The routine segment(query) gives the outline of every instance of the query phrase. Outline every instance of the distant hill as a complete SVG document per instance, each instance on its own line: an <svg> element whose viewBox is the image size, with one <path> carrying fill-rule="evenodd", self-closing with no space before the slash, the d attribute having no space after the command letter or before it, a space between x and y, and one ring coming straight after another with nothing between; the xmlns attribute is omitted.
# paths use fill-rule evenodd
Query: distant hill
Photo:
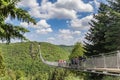
<svg viewBox="0 0 120 80"><path fill-rule="evenodd" d="M32 59L30 52L31 51L30 48L31 42L21 42L23 43L12 43L8 45L4 44L1 44L2 52L3 52L4 60L5 63L7 68L9 68L13 70L20 70L25 72L26 73L35 73L41 71L49 71L50 69L51 68L47 65L43 64L39 58L39 54L38 56L37 53L35 53L36 55L34 59ZM59 47L59 46L44 42L40 42L41 50L42 54L44 58L44 59L52 61L56 61L60 59L68 59L68 55L70 54L68 51L63 49L64 48ZM34 44L33 49L35 49L33 50L38 49L38 44L40 43L36 42L32 42Z"/></svg>
<svg viewBox="0 0 120 80"><path fill-rule="evenodd" d="M74 45L69 46L63 45L59 45L59 46L70 53L72 52L73 46Z"/></svg>
<svg viewBox="0 0 120 80"><path fill-rule="evenodd" d="M68 55L70 54L69 51L66 50L57 45L49 44L51 43L42 42L40 43L42 52L45 58L45 59L50 60L54 61L52 60L64 59L68 59Z"/></svg>

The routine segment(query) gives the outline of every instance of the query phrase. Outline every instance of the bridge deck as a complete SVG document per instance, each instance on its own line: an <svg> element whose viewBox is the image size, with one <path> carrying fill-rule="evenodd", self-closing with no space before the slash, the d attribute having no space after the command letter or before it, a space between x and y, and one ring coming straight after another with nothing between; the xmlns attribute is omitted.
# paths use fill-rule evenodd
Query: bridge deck
<svg viewBox="0 0 120 80"><path fill-rule="evenodd" d="M120 73L120 69L114 68L89 68L86 70L91 70L100 71L104 71L114 73Z"/></svg>

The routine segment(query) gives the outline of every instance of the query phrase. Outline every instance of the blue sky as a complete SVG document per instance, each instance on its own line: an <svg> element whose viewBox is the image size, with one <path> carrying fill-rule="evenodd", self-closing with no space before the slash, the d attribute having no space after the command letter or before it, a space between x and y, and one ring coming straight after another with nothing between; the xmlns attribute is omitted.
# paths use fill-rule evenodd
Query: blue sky
<svg viewBox="0 0 120 80"><path fill-rule="evenodd" d="M55 44L73 45L74 43L78 41L82 42L86 39L84 39L85 35L90 27L88 23L92 18L93 20L93 14L96 14L99 6L100 1L101 2L105 2L105 0L30 0L28 1L24 0L20 0L22 1L17 4L17 7L23 8L27 10L31 16L35 18L37 22L37 25L33 25L32 23L29 24L25 22L20 22L16 20L10 20L10 17L7 18L6 21L7 22L17 25L21 25L31 31L30 32L25 34L25 35L28 39L32 41L49 42ZM13 41L17 41L19 40L15 40Z"/></svg>

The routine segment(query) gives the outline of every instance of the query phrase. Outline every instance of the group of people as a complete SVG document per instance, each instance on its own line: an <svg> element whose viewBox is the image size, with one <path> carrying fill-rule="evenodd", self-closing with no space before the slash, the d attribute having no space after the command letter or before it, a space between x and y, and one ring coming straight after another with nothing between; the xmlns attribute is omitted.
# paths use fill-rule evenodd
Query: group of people
<svg viewBox="0 0 120 80"><path fill-rule="evenodd" d="M82 65L80 64L86 60L86 58L81 56L80 56L78 57L72 58L71 61L71 65Z"/></svg>
<svg viewBox="0 0 120 80"><path fill-rule="evenodd" d="M67 62L66 60L58 60L58 66L63 66L61 67L68 66L81 66L82 62L83 62L87 59L84 57L81 56L73 58L69 61L71 62Z"/></svg>
<svg viewBox="0 0 120 80"><path fill-rule="evenodd" d="M66 60L58 60L58 66L66 66Z"/></svg>

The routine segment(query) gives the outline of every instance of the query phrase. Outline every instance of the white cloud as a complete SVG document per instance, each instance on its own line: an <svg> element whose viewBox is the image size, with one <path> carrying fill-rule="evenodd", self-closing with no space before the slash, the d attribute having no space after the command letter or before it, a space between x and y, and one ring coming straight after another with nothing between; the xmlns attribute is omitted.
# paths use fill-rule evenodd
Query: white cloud
<svg viewBox="0 0 120 80"><path fill-rule="evenodd" d="M60 28L58 37L64 40L69 41L70 39L74 39L75 34L76 35L80 35L81 32L79 31L71 31L68 29L61 29Z"/></svg>
<svg viewBox="0 0 120 80"><path fill-rule="evenodd" d="M62 19L60 18L65 19L72 19L77 17L76 13L77 12L73 10L69 10L64 8L56 8L55 5L50 2L46 2L48 3L43 3L45 4L36 8L31 8L31 10L29 12L31 15L37 18L41 18L48 19L53 18L57 18Z"/></svg>
<svg viewBox="0 0 120 80"><path fill-rule="evenodd" d="M27 0L22 0L16 5L19 7L26 7L31 8L35 8L39 7L39 3L37 3L37 0L33 0L25 1Z"/></svg>
<svg viewBox="0 0 120 80"><path fill-rule="evenodd" d="M60 29L59 32L63 34L71 34L71 31L68 29Z"/></svg>
<svg viewBox="0 0 120 80"><path fill-rule="evenodd" d="M42 34L46 34L54 31L50 28L45 28L47 29L40 29L36 30L37 33Z"/></svg>
<svg viewBox="0 0 120 80"><path fill-rule="evenodd" d="M61 45L59 44L69 45L73 45L77 42L80 41L81 43L84 39L84 34L83 36L84 33L79 32L81 31L76 30L76 31L68 29L59 29L59 32L57 34L53 35L52 36L52 37L47 38L47 40L46 41L54 44ZM54 37L53 38L53 36L54 36Z"/></svg>
<svg viewBox="0 0 120 80"><path fill-rule="evenodd" d="M56 38L52 37L48 37L47 40L47 42L53 43L54 45Z"/></svg>
<svg viewBox="0 0 120 80"><path fill-rule="evenodd" d="M28 23L26 22L22 22L19 24L23 27L28 28Z"/></svg>
<svg viewBox="0 0 120 80"><path fill-rule="evenodd" d="M70 30L68 29L63 29L61 30L60 28L59 33L60 31L59 36L59 38L63 40L67 40L67 41L71 39L73 39L73 37Z"/></svg>
<svg viewBox="0 0 120 80"><path fill-rule="evenodd" d="M88 2L92 5L95 5L95 7L97 10L100 6L100 1L96 0L95 0Z"/></svg>
<svg viewBox="0 0 120 80"><path fill-rule="evenodd" d="M78 31L71 31L68 29L60 29L59 32L63 34L78 34L78 35L82 32Z"/></svg>
<svg viewBox="0 0 120 80"><path fill-rule="evenodd" d="M39 2L38 4L37 0L33 0L25 1L27 0L22 0L20 1L22 2L18 3L18 7L24 7L28 9L31 16L34 16L32 17L43 19L39 21L38 21L36 25L33 25L31 22L28 26L30 26L30 27L35 29L33 31L32 29L32 37L29 37L33 39L32 40L38 39L39 34L48 34L50 36L48 33L53 32L53 31L50 24L48 24L46 20L55 18L60 19L70 19L67 21L71 21L70 22L66 24L70 24L71 27L75 29L74 30L64 29L60 29L59 32L54 35L54 38L52 34L51 36L53 37L42 36L43 41L49 41L56 44L65 44L69 45L73 44L77 41L80 40L81 32L80 30L82 29L86 29L89 28L88 23L92 18L93 17L88 16L81 19L78 19L79 14L76 13L81 12L92 12L93 10L93 6L92 8L91 3L84 3L83 0L57 0L57 1L53 3L49 2L49 0L40 0L42 1L39 6ZM27 27L27 24L26 23L22 23L20 24L25 26L23 27ZM31 36L31 35L27 35L28 37ZM37 35L37 37L34 36ZM33 32L36 31L35 33Z"/></svg>
<svg viewBox="0 0 120 80"><path fill-rule="evenodd" d="M35 29L36 33L41 34L47 34L54 31L52 30L51 25L48 24L46 20L42 19L43 20L38 21L36 25L35 25L31 23L29 23L29 24L25 22L21 22L20 25L27 28L28 26Z"/></svg>
<svg viewBox="0 0 120 80"><path fill-rule="evenodd" d="M68 29L59 29L59 31L56 36L56 34L54 35L52 35L52 37L47 38L47 42L48 42L59 45L61 44L68 45L72 45L79 41L83 40L83 37L81 37L83 34L82 35L80 31L75 31ZM79 33L81 34L78 34ZM53 38L53 36L54 36L54 37Z"/></svg>
<svg viewBox="0 0 120 80"><path fill-rule="evenodd" d="M50 40L54 41L56 39L53 37L49 37L48 40Z"/></svg>
<svg viewBox="0 0 120 80"><path fill-rule="evenodd" d="M37 27L35 27L39 29L36 30L37 33L42 34L46 34L54 31L52 30L51 26L52 25L50 25L45 21L47 20L41 20L37 23Z"/></svg>
<svg viewBox="0 0 120 80"><path fill-rule="evenodd" d="M71 10L75 10L79 12L92 12L93 10L93 8L90 4L86 3L86 4L82 2L84 1L81 0L58 0L55 4L56 7L59 8L63 8Z"/></svg>
<svg viewBox="0 0 120 80"><path fill-rule="evenodd" d="M42 0L41 6L42 5L47 4L45 3L49 0Z"/></svg>
<svg viewBox="0 0 120 80"><path fill-rule="evenodd" d="M66 40L73 39L73 36L72 35L64 34L60 34L59 36L61 39Z"/></svg>
<svg viewBox="0 0 120 80"><path fill-rule="evenodd" d="M88 15L90 16L87 16L81 19L74 19L70 21L70 26L73 28L78 30L79 29L80 30L89 29L90 27L89 23L91 19L92 20L93 19L93 15Z"/></svg>
<svg viewBox="0 0 120 80"><path fill-rule="evenodd" d="M77 18L76 12L73 10L68 10L63 8L59 9L55 9L57 8L53 9L53 11L54 13L50 16L54 18L65 19L72 19Z"/></svg>
<svg viewBox="0 0 120 80"><path fill-rule="evenodd" d="M39 21L38 21L35 26L33 23L29 23L29 25L31 28L40 29L52 27L46 22L47 21L43 19Z"/></svg>
<svg viewBox="0 0 120 80"><path fill-rule="evenodd" d="M94 2L97 8L101 7L100 6L100 2L99 2L96 0L94 0Z"/></svg>
<svg viewBox="0 0 120 80"><path fill-rule="evenodd" d="M47 20L39 20L41 21L37 22L37 26L44 28L49 28L51 26L45 21Z"/></svg>
<svg viewBox="0 0 120 80"><path fill-rule="evenodd" d="M78 35L82 34L81 33L80 31L74 31L73 34Z"/></svg>
<svg viewBox="0 0 120 80"><path fill-rule="evenodd" d="M18 6L21 7L26 7L30 8L29 12L33 17L47 19L53 18L64 19L73 19L77 18L77 12L91 12L93 11L93 7L88 3L83 3L83 1L81 0L58 0L57 2L53 3L52 3L47 0L42 0L41 4L40 6L37 2L37 0L29 0L31 1L22 0L19 4L18 2Z"/></svg>

